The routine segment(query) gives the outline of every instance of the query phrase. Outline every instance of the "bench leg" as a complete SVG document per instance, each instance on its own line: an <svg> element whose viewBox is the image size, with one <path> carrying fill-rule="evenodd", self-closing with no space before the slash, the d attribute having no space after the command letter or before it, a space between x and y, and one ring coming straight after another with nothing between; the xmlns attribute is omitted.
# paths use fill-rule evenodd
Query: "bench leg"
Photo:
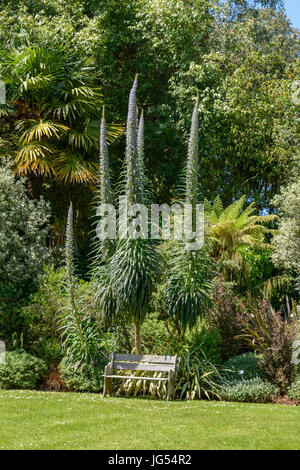
<svg viewBox="0 0 300 470"><path fill-rule="evenodd" d="M173 396L174 392L174 382L173 375L174 374L170 373L168 375L168 391L167 398L168 402Z"/></svg>
<svg viewBox="0 0 300 470"><path fill-rule="evenodd" d="M110 378L104 377L104 387L103 396L104 398L107 394L110 395L112 390L112 379Z"/></svg>

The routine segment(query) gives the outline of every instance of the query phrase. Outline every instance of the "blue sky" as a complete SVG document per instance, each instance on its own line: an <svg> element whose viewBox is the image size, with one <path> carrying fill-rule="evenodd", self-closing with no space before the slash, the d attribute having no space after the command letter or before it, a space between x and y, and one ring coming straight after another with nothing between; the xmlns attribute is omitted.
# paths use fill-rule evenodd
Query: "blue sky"
<svg viewBox="0 0 300 470"><path fill-rule="evenodd" d="M300 30L300 0L284 0L285 7L287 15L287 16L291 21L294 27L296 27Z"/></svg>

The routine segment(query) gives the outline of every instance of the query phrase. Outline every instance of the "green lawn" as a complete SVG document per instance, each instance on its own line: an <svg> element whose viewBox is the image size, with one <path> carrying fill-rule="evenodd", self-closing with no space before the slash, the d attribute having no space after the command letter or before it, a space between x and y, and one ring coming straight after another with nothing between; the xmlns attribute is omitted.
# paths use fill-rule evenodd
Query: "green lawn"
<svg viewBox="0 0 300 470"><path fill-rule="evenodd" d="M157 449L161 450L178 449L300 449L300 407L280 405L267 405L199 401L191 402L174 401L169 403L160 400L133 398L108 398L102 399L100 395L92 394L58 393L22 391L0 391L0 449L7 449Z"/></svg>

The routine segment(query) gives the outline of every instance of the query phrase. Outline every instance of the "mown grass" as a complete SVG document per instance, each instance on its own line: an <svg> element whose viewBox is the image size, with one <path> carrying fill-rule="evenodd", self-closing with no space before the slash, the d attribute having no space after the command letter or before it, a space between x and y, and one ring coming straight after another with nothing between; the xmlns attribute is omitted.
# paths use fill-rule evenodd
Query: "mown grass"
<svg viewBox="0 0 300 470"><path fill-rule="evenodd" d="M0 391L0 449L7 449L142 449L158 450L181 449L300 449L300 407L289 406L198 401L192 402L174 401L169 403L161 400L134 398L103 398L96 394L57 393L22 391Z"/></svg>

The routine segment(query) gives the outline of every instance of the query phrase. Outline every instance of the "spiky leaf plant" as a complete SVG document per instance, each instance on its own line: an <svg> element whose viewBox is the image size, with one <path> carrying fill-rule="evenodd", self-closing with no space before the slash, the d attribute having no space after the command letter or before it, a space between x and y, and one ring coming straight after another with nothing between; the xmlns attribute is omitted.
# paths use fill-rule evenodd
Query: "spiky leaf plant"
<svg viewBox="0 0 300 470"><path fill-rule="evenodd" d="M211 281L212 274L211 263L204 250L186 252L180 244L176 249L172 250L172 258L169 264L168 275L168 279L165 288L165 300L170 318L175 323L179 336L187 327L192 328L196 325L198 318L204 315L206 310L210 303Z"/></svg>
<svg viewBox="0 0 300 470"><path fill-rule="evenodd" d="M221 386L225 381L221 376L220 370L212 363L209 360L201 349L197 348L193 350L187 350L181 354L181 358L175 391L179 398L185 398L186 400L203 399L221 399L220 396Z"/></svg>

